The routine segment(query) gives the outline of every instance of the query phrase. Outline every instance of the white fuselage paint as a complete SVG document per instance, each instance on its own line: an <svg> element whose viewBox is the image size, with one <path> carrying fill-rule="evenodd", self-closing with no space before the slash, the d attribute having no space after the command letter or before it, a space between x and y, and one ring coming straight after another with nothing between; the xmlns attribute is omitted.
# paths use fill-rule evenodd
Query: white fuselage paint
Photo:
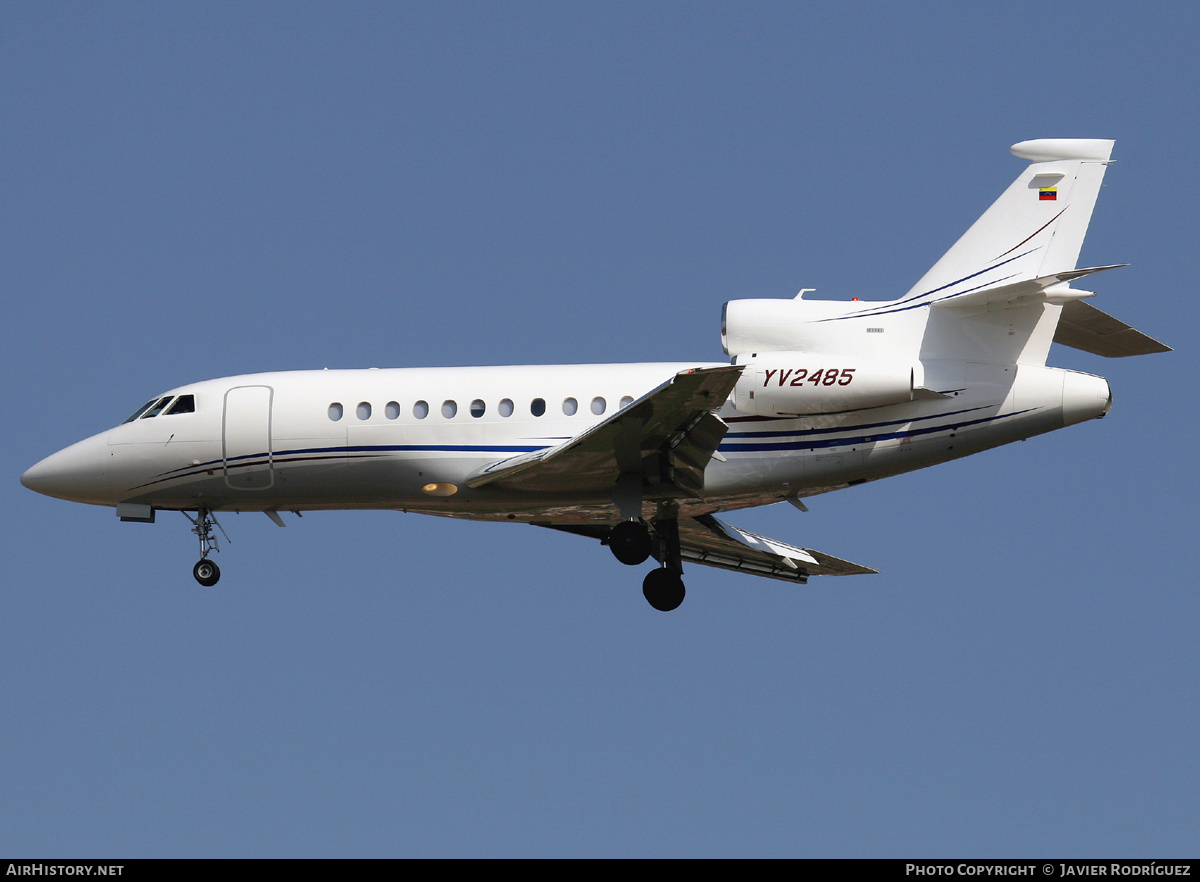
<svg viewBox="0 0 1200 882"><path fill-rule="evenodd" d="M195 396L195 412L138 419L115 427L49 456L22 476L26 485L48 495L100 505L139 503L162 509L257 511L336 509L395 509L466 518L562 523L619 521L611 495L517 493L493 486L467 488L465 478L481 466L529 451L554 447L614 413L625 399L637 399L696 362L647 364L528 366L298 371L227 377L184 386L165 394ZM916 469L1104 415L1111 401L1107 383L1100 377L1047 367L962 364L962 388L950 396L845 412L774 418L745 415L728 403L718 412L730 428L706 471L703 496L678 502L681 517L741 508L819 492ZM530 412L534 399L546 402L543 416ZM424 419L414 414L417 401L429 406ZM501 414L501 401L512 401L512 415ZM341 405L341 419L330 419L331 405ZM453 417L442 414L446 401L456 405ZM602 414L592 412L595 399L605 402ZM471 413L475 401L484 403L482 416ZM653 518L656 503L647 500L645 514Z"/></svg>

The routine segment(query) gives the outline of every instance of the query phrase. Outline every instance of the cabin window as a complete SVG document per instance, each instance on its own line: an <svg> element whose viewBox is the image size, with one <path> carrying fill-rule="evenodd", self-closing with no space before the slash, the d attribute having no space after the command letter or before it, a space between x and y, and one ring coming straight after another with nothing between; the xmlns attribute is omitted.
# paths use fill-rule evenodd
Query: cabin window
<svg viewBox="0 0 1200 882"><path fill-rule="evenodd" d="M472 417L479 418L483 416L486 410L486 405L482 400L476 399L470 405L470 413Z"/></svg>
<svg viewBox="0 0 1200 882"><path fill-rule="evenodd" d="M335 402L330 404L328 408L328 416L330 420L335 422L341 420L343 416L343 404Z"/></svg>
<svg viewBox="0 0 1200 882"><path fill-rule="evenodd" d="M544 415L546 407L544 399L536 398L531 403L531 414L536 417Z"/></svg>
<svg viewBox="0 0 1200 882"><path fill-rule="evenodd" d="M620 400L620 407L623 408L627 407L633 403L634 399L630 396L623 396Z"/></svg>
<svg viewBox="0 0 1200 882"><path fill-rule="evenodd" d="M128 418L123 421L123 423L131 422L139 417L144 412L159 400L156 398L146 402L131 414Z"/></svg>
<svg viewBox="0 0 1200 882"><path fill-rule="evenodd" d="M457 410L457 403L453 400L447 400L442 403L441 411L444 418L450 419L456 416Z"/></svg>
<svg viewBox="0 0 1200 882"><path fill-rule="evenodd" d="M562 410L564 414L570 416L575 414L578 409L578 403L576 399L572 397L567 397L562 404Z"/></svg>
<svg viewBox="0 0 1200 882"><path fill-rule="evenodd" d="M591 412L596 415L602 415L606 409L606 400L602 397L594 397L591 403Z"/></svg>
<svg viewBox="0 0 1200 882"><path fill-rule="evenodd" d="M172 415L190 413L195 413L194 395L188 394L179 396L171 406L166 410L165 415Z"/></svg>
<svg viewBox="0 0 1200 882"><path fill-rule="evenodd" d="M418 419L425 419L429 413L429 406L427 402L423 400L420 400L415 403L413 407L413 415Z"/></svg>
<svg viewBox="0 0 1200 882"><path fill-rule="evenodd" d="M400 413L400 405L395 401L389 401L385 407L385 415L388 420L394 420L398 418Z"/></svg>
<svg viewBox="0 0 1200 882"><path fill-rule="evenodd" d="M498 411L502 417L510 417L514 411L514 403L509 399L502 399L498 406Z"/></svg>
<svg viewBox="0 0 1200 882"><path fill-rule="evenodd" d="M366 402L361 402L357 405L356 414L359 420L368 420L372 413L372 407L370 403Z"/></svg>

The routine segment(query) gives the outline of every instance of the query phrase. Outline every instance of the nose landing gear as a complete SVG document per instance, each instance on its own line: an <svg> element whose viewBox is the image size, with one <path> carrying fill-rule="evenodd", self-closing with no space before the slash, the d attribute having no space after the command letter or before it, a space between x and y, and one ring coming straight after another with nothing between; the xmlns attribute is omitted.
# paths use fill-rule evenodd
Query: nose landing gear
<svg viewBox="0 0 1200 882"><path fill-rule="evenodd" d="M195 519L185 511L181 513L193 524L192 532L197 536L200 546L200 559L193 568L193 576L199 584L205 587L213 587L220 580L220 570L216 563L208 559L209 554L220 550L212 529L215 524L227 541L231 541L209 508L199 508Z"/></svg>

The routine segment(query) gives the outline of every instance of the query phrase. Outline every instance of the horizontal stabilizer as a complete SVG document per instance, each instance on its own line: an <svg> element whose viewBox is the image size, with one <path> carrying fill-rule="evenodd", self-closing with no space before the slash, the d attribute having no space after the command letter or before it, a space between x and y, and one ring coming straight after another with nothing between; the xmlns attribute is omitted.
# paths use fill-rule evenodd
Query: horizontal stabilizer
<svg viewBox="0 0 1200 882"><path fill-rule="evenodd" d="M1018 305L1037 300L1057 300L1076 299L1087 292L1075 292L1071 289L1049 290L1057 286L1091 274L1129 265L1119 264L1069 270L1028 280L1002 285L988 287L935 301L934 305L941 307L969 307L974 308L988 304Z"/></svg>
<svg viewBox="0 0 1200 882"><path fill-rule="evenodd" d="M1085 302L1076 300L1064 304L1053 341L1066 346L1106 357L1123 357L1172 351L1170 347L1148 336Z"/></svg>

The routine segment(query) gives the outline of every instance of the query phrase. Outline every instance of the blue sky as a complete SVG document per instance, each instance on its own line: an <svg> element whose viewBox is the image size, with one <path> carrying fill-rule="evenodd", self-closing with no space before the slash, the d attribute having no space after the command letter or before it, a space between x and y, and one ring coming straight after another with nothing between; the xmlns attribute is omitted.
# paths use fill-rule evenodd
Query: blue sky
<svg viewBox="0 0 1200 882"><path fill-rule="evenodd" d="M6 4L0 12L0 352L8 382L0 536L9 575L0 597L0 853L15 856L676 856L1194 856L1200 831L1194 409L1197 321L1191 298L1198 200L1194 4L606 4ZM1114 137L1118 143L1080 263L1132 263L1095 281L1096 305L1177 348L1166 356L1111 361L1056 347L1051 363L1107 375L1116 400L1110 417L936 468L814 499L805 515L785 505L729 516L733 523L879 568L883 575L791 585L690 567L687 603L671 616L648 609L635 572L589 541L530 528L453 522L396 513L313 513L281 530L261 515L226 516L221 585L204 591L191 578L195 542L178 514L149 527L25 491L17 477L40 457L117 422L154 393L192 380L264 369L720 359L719 310L726 299L795 295L878 298L902 294L1021 170L1008 145L1036 137Z"/></svg>

